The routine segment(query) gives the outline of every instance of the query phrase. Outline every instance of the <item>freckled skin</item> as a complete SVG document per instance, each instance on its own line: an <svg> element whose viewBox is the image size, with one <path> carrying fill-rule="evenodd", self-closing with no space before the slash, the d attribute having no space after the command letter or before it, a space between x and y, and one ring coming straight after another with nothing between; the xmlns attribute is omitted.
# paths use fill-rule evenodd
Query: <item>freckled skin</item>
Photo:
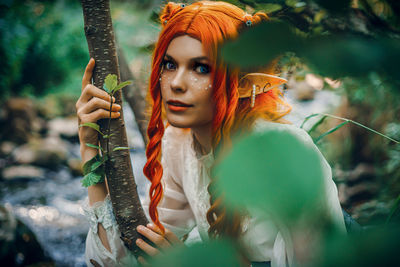
<svg viewBox="0 0 400 267"><path fill-rule="evenodd" d="M182 35L172 40L165 54L172 57L174 61L172 65L165 66L161 77L161 91L164 107L165 105L167 119L170 124L176 127L183 128L209 128L212 122L214 111L214 105L212 99L212 90L206 90L211 88L211 70L207 73L203 73L204 68L194 65L193 59L200 57L207 57L207 59L203 59L198 62L210 65L210 60L203 48L202 43L198 40L186 35ZM183 111L174 111L169 109L166 102L170 100L176 100L190 105L190 107Z"/></svg>

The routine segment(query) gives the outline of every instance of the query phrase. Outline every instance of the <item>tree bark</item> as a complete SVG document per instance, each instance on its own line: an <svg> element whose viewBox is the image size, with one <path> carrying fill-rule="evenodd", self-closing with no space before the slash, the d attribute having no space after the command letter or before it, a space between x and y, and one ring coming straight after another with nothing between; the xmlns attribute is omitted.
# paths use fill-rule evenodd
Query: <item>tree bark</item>
<svg viewBox="0 0 400 267"><path fill-rule="evenodd" d="M110 158L106 163L106 175L111 199L115 217L121 232L121 238L124 242L125 246L137 257L141 251L135 244L136 239L141 236L137 233L136 228L139 225L146 225L148 222L141 204L137 191L137 187L134 178L131 164L130 155L128 150L122 150L111 153ZM109 4L109 0L81 0L84 18L84 28L89 50L90 56L95 59L96 65L93 74L93 84L99 88L103 88L104 78L109 74L116 74L120 83L120 75L118 67L118 62ZM120 118L111 120L111 133L115 134L110 139L110 151L117 146L125 147L128 146L125 126L123 118L122 108ZM106 132L107 124L107 120L101 120L99 123L102 132ZM121 96L121 90L115 95L116 103L122 105ZM101 146L105 149L106 145L106 140L99 136Z"/></svg>
<svg viewBox="0 0 400 267"><path fill-rule="evenodd" d="M147 120L145 116L145 97L142 89L145 85L140 83L139 81L135 79L131 71L121 48L117 44L118 50L117 51L121 77L122 80L131 80L132 84L128 85L122 92L124 98L131 108L134 114L136 122L143 139L145 146L147 145Z"/></svg>

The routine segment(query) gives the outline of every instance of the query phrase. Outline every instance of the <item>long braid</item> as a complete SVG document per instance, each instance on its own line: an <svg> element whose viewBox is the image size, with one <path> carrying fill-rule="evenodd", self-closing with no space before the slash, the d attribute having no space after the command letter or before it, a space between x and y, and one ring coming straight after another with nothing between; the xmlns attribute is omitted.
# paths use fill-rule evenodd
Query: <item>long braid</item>
<svg viewBox="0 0 400 267"><path fill-rule="evenodd" d="M152 91L152 95L151 95L153 102L151 117L149 121L147 132L149 138L149 142L146 149L146 153L147 161L143 170L145 175L151 183L149 194L150 199L149 212L151 218L156 225L164 232L164 228L160 222L158 216L157 206L160 202L163 194L163 190L161 180L163 173L163 168L160 162L161 152L161 142L164 132L164 125L162 119L162 107L160 90L156 91Z"/></svg>

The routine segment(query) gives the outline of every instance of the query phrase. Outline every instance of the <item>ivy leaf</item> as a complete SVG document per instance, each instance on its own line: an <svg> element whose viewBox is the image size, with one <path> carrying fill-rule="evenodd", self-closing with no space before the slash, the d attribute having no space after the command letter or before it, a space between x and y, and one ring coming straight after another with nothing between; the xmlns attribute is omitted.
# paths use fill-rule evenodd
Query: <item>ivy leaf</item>
<svg viewBox="0 0 400 267"><path fill-rule="evenodd" d="M113 94L124 87L128 85L132 84L132 81L126 81L119 84L119 85L115 87L112 91Z"/></svg>
<svg viewBox="0 0 400 267"><path fill-rule="evenodd" d="M105 135L100 131L100 126L98 124L94 123L93 123L87 122L89 123L85 123L78 126L81 127L89 127L95 130L101 134L101 135Z"/></svg>
<svg viewBox="0 0 400 267"><path fill-rule="evenodd" d="M91 167L97 162L102 162L102 164L105 160L98 154L97 155L88 161L83 165L83 174L86 175L92 171L93 170L95 170Z"/></svg>
<svg viewBox="0 0 400 267"><path fill-rule="evenodd" d="M116 147L112 150L114 151L125 150L129 150L134 148L126 147Z"/></svg>
<svg viewBox="0 0 400 267"><path fill-rule="evenodd" d="M108 74L105 79L104 82L104 88L109 94L113 92L114 89L117 85L117 75L113 74Z"/></svg>
<svg viewBox="0 0 400 267"><path fill-rule="evenodd" d="M100 173L95 172L91 172L84 176L84 177L81 182L84 187L88 187L96 184L100 182L104 179L104 175L103 175Z"/></svg>
<svg viewBox="0 0 400 267"><path fill-rule="evenodd" d="M98 183L103 181L105 176L105 168L104 164L107 159L107 155L102 156L98 154L97 155L85 163L83 167L84 176L81 182L84 187L86 187L97 184Z"/></svg>

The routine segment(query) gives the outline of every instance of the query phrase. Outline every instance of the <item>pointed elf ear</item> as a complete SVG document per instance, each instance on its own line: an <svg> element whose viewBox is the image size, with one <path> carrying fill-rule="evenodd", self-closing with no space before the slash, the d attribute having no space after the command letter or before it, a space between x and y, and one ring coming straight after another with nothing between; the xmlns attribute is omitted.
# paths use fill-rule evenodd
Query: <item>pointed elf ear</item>
<svg viewBox="0 0 400 267"><path fill-rule="evenodd" d="M239 94L239 98L251 97L259 94L264 93L285 83L287 83L286 79L276 76L263 73L250 73L240 78L238 88Z"/></svg>

